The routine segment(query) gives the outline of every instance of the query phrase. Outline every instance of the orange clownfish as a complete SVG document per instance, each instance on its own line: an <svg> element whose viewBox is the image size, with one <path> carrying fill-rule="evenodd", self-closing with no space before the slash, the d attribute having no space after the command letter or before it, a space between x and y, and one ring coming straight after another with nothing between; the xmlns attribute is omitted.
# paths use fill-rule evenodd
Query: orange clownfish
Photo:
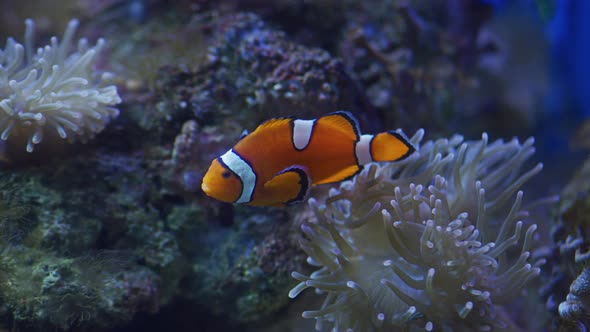
<svg viewBox="0 0 590 332"><path fill-rule="evenodd" d="M395 161L404 159L416 150L406 137L399 133L390 131L372 135L361 135L357 121L349 112L340 111L312 120L303 120L290 117L269 119L249 134L245 133L240 141L231 149L220 157L213 160L202 182L202 190L208 195L221 201L233 203L244 203L256 206L283 206L301 202L306 199L312 186L342 181L355 175L361 171L364 164L372 162Z"/></svg>

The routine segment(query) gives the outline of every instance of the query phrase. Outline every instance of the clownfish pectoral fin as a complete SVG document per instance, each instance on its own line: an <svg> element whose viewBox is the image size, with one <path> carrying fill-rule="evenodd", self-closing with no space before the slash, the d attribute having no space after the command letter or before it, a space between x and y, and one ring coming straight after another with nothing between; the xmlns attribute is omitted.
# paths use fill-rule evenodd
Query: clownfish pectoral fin
<svg viewBox="0 0 590 332"><path fill-rule="evenodd" d="M344 111L337 111L326 115L321 117L317 120L318 124L325 125L333 130L341 131L355 141L360 137L360 127L355 117L350 112Z"/></svg>
<svg viewBox="0 0 590 332"><path fill-rule="evenodd" d="M302 166L295 165L289 167L278 173L270 180L264 184L264 188L270 200L273 200L266 205L287 205L296 204L306 200L309 195L312 183L306 168Z"/></svg>
<svg viewBox="0 0 590 332"><path fill-rule="evenodd" d="M404 159L412 154L416 149L406 136L401 133L393 131L387 131L389 132L384 132L374 135L370 143L370 152L372 160L378 162L396 161Z"/></svg>
<svg viewBox="0 0 590 332"><path fill-rule="evenodd" d="M249 133L247 129L244 129L243 132L242 132L240 137L239 140L241 140L246 137Z"/></svg>

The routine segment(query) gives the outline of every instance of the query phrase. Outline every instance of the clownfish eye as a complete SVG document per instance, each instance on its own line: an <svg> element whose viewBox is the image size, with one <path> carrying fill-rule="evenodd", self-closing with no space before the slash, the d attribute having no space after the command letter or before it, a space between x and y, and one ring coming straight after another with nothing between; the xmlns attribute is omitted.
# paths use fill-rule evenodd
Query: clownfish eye
<svg viewBox="0 0 590 332"><path fill-rule="evenodd" d="M222 177L225 178L229 178L231 174L229 171L226 171L222 173Z"/></svg>

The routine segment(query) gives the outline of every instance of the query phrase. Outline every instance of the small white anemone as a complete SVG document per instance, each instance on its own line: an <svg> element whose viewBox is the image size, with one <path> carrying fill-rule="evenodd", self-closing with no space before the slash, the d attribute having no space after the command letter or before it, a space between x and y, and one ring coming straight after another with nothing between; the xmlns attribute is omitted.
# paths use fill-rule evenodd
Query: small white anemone
<svg viewBox="0 0 590 332"><path fill-rule="evenodd" d="M309 287L326 296L321 309L303 312L303 317L316 319L316 330L324 330L322 325L328 323L336 331L472 331L513 330L514 326L500 308L522 294L523 287L540 272L541 261L531 261L530 249L537 226L527 221L528 213L521 208L523 192L518 190L522 184L542 169L540 164L527 172L521 170L523 163L534 153L533 140L488 143L485 133L480 141L466 142L459 136L427 142L413 156L401 162L382 165L370 165L352 180L331 191L324 204L310 198L309 205L314 213L301 227L304 234L300 244L309 257L308 262L319 269L308 276L295 272L291 275L300 282L288 295L293 298ZM420 130L411 140L417 145L424 135Z"/></svg>
<svg viewBox="0 0 590 332"><path fill-rule="evenodd" d="M26 19L25 47L10 37L4 50L0 50L0 139L7 141L16 132L28 136L26 150L32 153L35 145L40 143L47 134L54 134L69 141L86 141L105 128L107 123L120 112L112 106L122 102L114 85L105 86L104 81L111 74L105 73L99 75L93 68L99 54L105 43L103 39L99 39L95 46L90 47L86 39L80 39L76 51L70 54L74 35L79 24L79 20L70 20L60 43L56 37L51 38L50 45L40 48L35 52L33 48L34 21Z"/></svg>

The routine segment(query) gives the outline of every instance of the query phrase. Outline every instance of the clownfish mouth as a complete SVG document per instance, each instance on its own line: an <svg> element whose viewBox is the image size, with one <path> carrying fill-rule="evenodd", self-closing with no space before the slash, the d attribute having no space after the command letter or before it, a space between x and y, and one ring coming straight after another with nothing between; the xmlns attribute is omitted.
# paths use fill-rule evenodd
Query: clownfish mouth
<svg viewBox="0 0 590 332"><path fill-rule="evenodd" d="M204 181L201 186L201 189L207 194L209 194L210 188Z"/></svg>

